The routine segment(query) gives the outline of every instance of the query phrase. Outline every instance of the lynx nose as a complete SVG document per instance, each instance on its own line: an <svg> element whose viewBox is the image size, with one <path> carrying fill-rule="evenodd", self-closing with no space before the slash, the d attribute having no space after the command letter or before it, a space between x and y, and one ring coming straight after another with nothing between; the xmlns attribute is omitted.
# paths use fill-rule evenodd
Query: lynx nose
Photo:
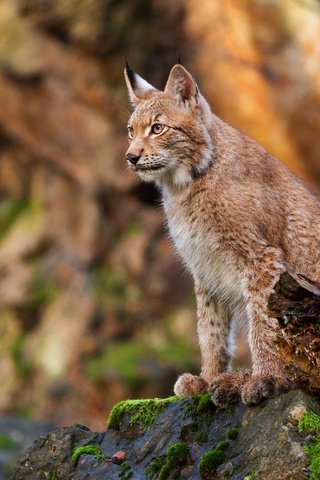
<svg viewBox="0 0 320 480"><path fill-rule="evenodd" d="M127 153L126 156L126 160L130 162L131 164L136 165L138 162L141 156L142 155L138 155L131 153Z"/></svg>

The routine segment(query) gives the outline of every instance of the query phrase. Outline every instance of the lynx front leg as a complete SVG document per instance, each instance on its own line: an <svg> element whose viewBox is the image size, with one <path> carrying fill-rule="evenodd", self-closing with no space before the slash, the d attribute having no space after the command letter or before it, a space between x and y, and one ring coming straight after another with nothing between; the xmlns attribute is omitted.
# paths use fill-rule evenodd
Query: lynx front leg
<svg viewBox="0 0 320 480"><path fill-rule="evenodd" d="M253 368L252 375L243 387L241 396L243 403L250 405L256 404L267 398L271 398L289 389L290 385L284 373L279 359L276 352L274 342L276 334L277 320L269 317L267 311L268 300L274 286L283 270L278 252L269 247L264 253L256 262L246 280L247 308L247 314L249 322L249 344L251 352Z"/></svg>
<svg viewBox="0 0 320 480"><path fill-rule="evenodd" d="M226 309L223 305L218 303L203 289L196 285L197 310L198 322L198 334L201 353L201 372L200 376L196 376L186 373L179 377L174 387L175 394L181 396L187 396L207 392L209 384L221 373L227 370L230 358L227 347L229 331L229 321Z"/></svg>

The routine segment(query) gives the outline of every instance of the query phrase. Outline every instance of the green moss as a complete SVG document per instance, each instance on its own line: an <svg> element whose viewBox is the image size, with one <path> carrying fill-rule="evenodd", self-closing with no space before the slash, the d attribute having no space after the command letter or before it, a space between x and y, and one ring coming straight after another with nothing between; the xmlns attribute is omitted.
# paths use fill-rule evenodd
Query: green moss
<svg viewBox="0 0 320 480"><path fill-rule="evenodd" d="M225 451L228 447L228 442L224 441L219 441L215 448L205 453L201 458L199 464L199 469L200 477L205 480L209 480L212 479L217 467L225 460Z"/></svg>
<svg viewBox="0 0 320 480"><path fill-rule="evenodd" d="M211 398L211 394L205 394L203 395L196 395L192 397L192 403L190 403L185 407L184 412L184 416L186 417L191 415L192 416L196 416L210 413L212 416L212 414L215 410L215 408Z"/></svg>
<svg viewBox="0 0 320 480"><path fill-rule="evenodd" d="M133 475L132 469L128 463L125 462L121 464L120 468L119 479L124 480L129 480Z"/></svg>
<svg viewBox="0 0 320 480"><path fill-rule="evenodd" d="M313 440L308 446L304 447L304 451L309 454L310 466L310 480L319 480L320 478L320 437L318 438Z"/></svg>
<svg viewBox="0 0 320 480"><path fill-rule="evenodd" d="M225 478L230 478L230 477L232 474L233 473L229 470L226 469L222 471L222 477Z"/></svg>
<svg viewBox="0 0 320 480"><path fill-rule="evenodd" d="M54 473L51 473L49 479L47 480L58 480L58 477L56 472L52 472Z"/></svg>
<svg viewBox="0 0 320 480"><path fill-rule="evenodd" d="M208 440L208 433L206 432L198 432L195 438L195 441L200 444L206 443Z"/></svg>
<svg viewBox="0 0 320 480"><path fill-rule="evenodd" d="M0 449L4 450L8 450L13 449L17 446L16 442L10 437L7 435L0 433Z"/></svg>
<svg viewBox="0 0 320 480"><path fill-rule="evenodd" d="M252 472L245 476L243 480L253 480L255 479L257 474L256 471L252 471Z"/></svg>
<svg viewBox="0 0 320 480"><path fill-rule="evenodd" d="M86 446L79 447L74 450L71 457L72 463L76 466L78 462L81 455L89 455L94 456L97 463L99 464L102 462L111 458L108 454L103 454L98 446L92 445L84 445Z"/></svg>
<svg viewBox="0 0 320 480"><path fill-rule="evenodd" d="M111 458L110 455L99 453L95 455L95 459L96 458L98 464L102 463L102 462L110 459Z"/></svg>
<svg viewBox="0 0 320 480"><path fill-rule="evenodd" d="M182 465L185 463L189 453L189 448L185 443L181 442L180 442L169 447L167 453L167 460L173 467L175 464Z"/></svg>
<svg viewBox="0 0 320 480"><path fill-rule="evenodd" d="M182 438L191 441L197 441L199 444L208 442L207 426L213 422L214 418L215 407L212 401L210 394L206 394L202 395L196 395L192 397L184 407L184 418L188 418L192 422L184 426L181 432Z"/></svg>
<svg viewBox="0 0 320 480"><path fill-rule="evenodd" d="M189 448L184 442L179 442L169 447L165 456L161 457L150 462L146 470L146 479L158 478L160 480L172 480L180 478L180 471L183 466L187 463L189 454Z"/></svg>
<svg viewBox="0 0 320 480"><path fill-rule="evenodd" d="M101 452L100 448L94 445L87 445L75 448L72 454L71 459L73 464L77 466L80 456L85 454L88 455L100 456Z"/></svg>
<svg viewBox="0 0 320 480"><path fill-rule="evenodd" d="M301 417L298 424L298 429L300 433L304 433L310 435L314 435L309 445L304 447L304 451L309 455L310 467L310 480L316 480L320 479L320 416L312 412L305 412Z"/></svg>
<svg viewBox="0 0 320 480"><path fill-rule="evenodd" d="M238 436L239 432L239 430L238 425L234 425L236 426L232 426L226 431L226 435L228 439L234 440Z"/></svg>
<svg viewBox="0 0 320 480"><path fill-rule="evenodd" d="M313 412L305 412L301 417L298 424L298 429L300 433L304 433L314 435L320 435L320 416L316 414Z"/></svg>
<svg viewBox="0 0 320 480"><path fill-rule="evenodd" d="M213 412L215 409L212 399L210 394L204 394L206 395L201 395L198 401L198 403L196 411L197 414L205 413L209 412Z"/></svg>
<svg viewBox="0 0 320 480"><path fill-rule="evenodd" d="M176 397L170 397L165 399L152 399L130 400L123 401L117 404L110 413L107 423L107 427L119 430L123 419L126 414L130 416L130 425L132 426L138 424L143 431L147 431L154 423L157 419L171 403L175 402L180 398Z"/></svg>
<svg viewBox="0 0 320 480"><path fill-rule="evenodd" d="M184 409L184 417L194 416L192 415L196 414L196 411L197 407L200 395L199 397L198 395L193 397L191 403L187 404Z"/></svg>
<svg viewBox="0 0 320 480"><path fill-rule="evenodd" d="M146 469L146 478L149 480L153 479L153 478L158 476L159 473L165 464L166 463L166 459L165 455L155 459L151 461L148 465Z"/></svg>

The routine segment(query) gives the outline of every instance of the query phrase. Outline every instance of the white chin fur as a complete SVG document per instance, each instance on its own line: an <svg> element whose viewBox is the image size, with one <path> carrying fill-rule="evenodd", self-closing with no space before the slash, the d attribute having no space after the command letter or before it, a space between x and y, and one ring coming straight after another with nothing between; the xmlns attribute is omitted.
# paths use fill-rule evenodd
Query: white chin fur
<svg viewBox="0 0 320 480"><path fill-rule="evenodd" d="M153 170L155 171L149 170L144 171L142 170L137 170L136 173L141 179L142 180L146 182L154 182L156 181L161 177L160 170Z"/></svg>
<svg viewBox="0 0 320 480"><path fill-rule="evenodd" d="M192 182L192 177L187 167L182 165L175 169L170 170L163 168L159 170L136 170L136 174L145 182L155 182L160 186L168 183L181 187L188 185Z"/></svg>

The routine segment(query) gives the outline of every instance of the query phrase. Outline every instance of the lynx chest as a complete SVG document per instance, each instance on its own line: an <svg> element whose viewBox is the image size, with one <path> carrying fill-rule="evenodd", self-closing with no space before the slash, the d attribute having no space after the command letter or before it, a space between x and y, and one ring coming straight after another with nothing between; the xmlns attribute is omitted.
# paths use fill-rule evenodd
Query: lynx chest
<svg viewBox="0 0 320 480"><path fill-rule="evenodd" d="M241 282L239 273L235 261L224 247L219 237L218 230L218 226L214 217L214 212L206 211L199 206L177 201L175 197L165 196L163 199L163 203L170 235L176 248L180 254L186 266L196 280L200 282L203 287L224 302L235 304L240 301L241 295Z"/></svg>

